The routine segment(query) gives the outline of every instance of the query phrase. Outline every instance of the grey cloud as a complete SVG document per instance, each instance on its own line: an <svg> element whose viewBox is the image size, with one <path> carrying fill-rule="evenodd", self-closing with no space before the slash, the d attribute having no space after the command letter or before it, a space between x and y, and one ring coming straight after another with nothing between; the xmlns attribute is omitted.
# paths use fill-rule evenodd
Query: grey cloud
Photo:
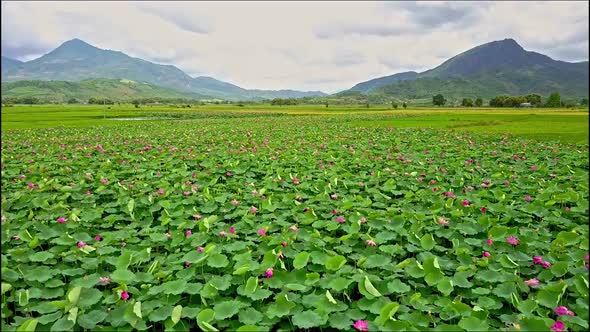
<svg viewBox="0 0 590 332"><path fill-rule="evenodd" d="M49 47L45 45L25 42L21 44L13 44L7 40L3 38L1 42L2 55L10 58L17 59L22 59L27 58L44 54L50 51L53 47Z"/></svg>
<svg viewBox="0 0 590 332"><path fill-rule="evenodd" d="M330 39L340 37L353 35L360 36L376 36L383 37L401 35L406 35L416 33L415 30L408 26L395 26L372 24L360 24L358 23L354 24L346 23L348 24L330 25L326 25L315 27L313 31L316 37L323 39Z"/></svg>
<svg viewBox="0 0 590 332"><path fill-rule="evenodd" d="M178 7L163 8L160 6L156 6L151 3L137 3L137 7L144 12L157 16L166 21L175 25L181 29L191 32L202 34L208 34L214 31L214 26L211 19L200 15L196 15L186 8Z"/></svg>
<svg viewBox="0 0 590 332"><path fill-rule="evenodd" d="M463 26L475 21L491 4L486 2L436 2L434 3L426 2L401 1L403 2L389 2L385 4L393 10L402 10L407 14L412 22L424 28L435 28L447 25L450 26Z"/></svg>
<svg viewBox="0 0 590 332"><path fill-rule="evenodd" d="M332 58L332 63L338 66L345 66L356 65L364 63L366 59L361 53L353 50L348 50L344 51L337 52L333 59Z"/></svg>

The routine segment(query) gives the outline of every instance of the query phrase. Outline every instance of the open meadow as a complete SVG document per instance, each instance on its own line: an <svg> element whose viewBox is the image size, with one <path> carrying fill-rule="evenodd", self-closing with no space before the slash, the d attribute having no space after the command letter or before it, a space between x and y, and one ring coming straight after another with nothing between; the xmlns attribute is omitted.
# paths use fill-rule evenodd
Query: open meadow
<svg viewBox="0 0 590 332"><path fill-rule="evenodd" d="M164 331L269 331L303 329L326 330L362 330L359 321L368 321L368 331L481 331L490 330L548 331L559 320L569 331L588 331L588 235L588 109L507 109L415 108L394 110L387 106L355 107L317 106L211 105L176 108L164 106L34 106L2 107L1 163L2 179L2 331L40 331Z"/></svg>

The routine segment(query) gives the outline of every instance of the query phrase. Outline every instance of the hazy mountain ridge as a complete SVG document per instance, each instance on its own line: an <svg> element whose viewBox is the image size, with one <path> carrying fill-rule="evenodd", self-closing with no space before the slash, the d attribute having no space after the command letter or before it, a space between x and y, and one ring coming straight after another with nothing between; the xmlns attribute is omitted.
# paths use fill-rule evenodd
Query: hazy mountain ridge
<svg viewBox="0 0 590 332"><path fill-rule="evenodd" d="M573 63L551 59L547 56L536 52L526 51L514 39L505 39L500 41L495 41L475 47L451 58L435 68L413 75L406 75L412 72L400 73L359 83L347 91L358 91L371 94L384 94L394 97L409 98L413 97L424 98L439 93L451 97L474 97L478 96L489 98L499 94L520 94L537 93L545 96L558 90L563 96L576 97L588 96L588 61Z"/></svg>
<svg viewBox="0 0 590 332"><path fill-rule="evenodd" d="M264 99L268 96L283 97L300 97L314 95L326 95L322 93L295 91L283 94L279 91L255 90L247 90L236 85L205 76L193 78L175 66L157 64L138 58L131 57L118 51L99 49L79 39L71 39L50 52L36 59L22 63L17 66L9 63L5 69L3 56L2 75L2 82L9 82L21 80L43 80L78 81L88 79L126 79L154 84L173 89L190 92L213 97L228 99Z"/></svg>

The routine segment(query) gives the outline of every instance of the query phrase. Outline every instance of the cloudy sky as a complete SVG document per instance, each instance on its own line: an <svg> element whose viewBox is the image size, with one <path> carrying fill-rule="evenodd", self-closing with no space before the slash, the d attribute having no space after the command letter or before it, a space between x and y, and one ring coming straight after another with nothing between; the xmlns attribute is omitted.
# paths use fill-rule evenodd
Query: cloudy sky
<svg viewBox="0 0 590 332"><path fill-rule="evenodd" d="M422 71L436 66L450 57L475 46L494 40L513 38L526 49L546 54L555 59L570 61L588 60L589 5L587 1L563 2L297 2L69 2L2 1L1 34L2 55L26 61L43 55L68 39L79 38L100 48L118 50L153 62L175 65L192 76L207 75L247 88L317 90L334 92L349 88L360 81L408 70Z"/></svg>

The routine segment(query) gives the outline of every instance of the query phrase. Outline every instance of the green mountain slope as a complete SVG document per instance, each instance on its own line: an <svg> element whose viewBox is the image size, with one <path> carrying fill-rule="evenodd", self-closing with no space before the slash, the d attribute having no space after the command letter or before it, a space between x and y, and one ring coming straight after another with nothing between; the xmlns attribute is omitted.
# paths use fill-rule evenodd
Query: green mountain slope
<svg viewBox="0 0 590 332"><path fill-rule="evenodd" d="M195 93L180 91L149 84L127 80L107 79L92 79L75 82L65 81L22 81L2 83L1 88L1 92L2 98L11 97L34 97L43 100L50 100L63 103L72 98L82 101L87 101L90 97L107 98L116 101L128 101L138 98L175 98L198 99L208 99L209 97Z"/></svg>
<svg viewBox="0 0 590 332"><path fill-rule="evenodd" d="M478 97L490 98L500 94L517 95L535 93L546 96L553 92L557 91L566 97L588 97L589 80L588 61L573 63L555 60L541 54L524 50L514 39L506 39L481 45L460 54L446 61L437 67L415 75L406 76L402 81L399 77L408 73L402 73L371 80L357 84L348 91L360 91L365 93L405 99L428 98L439 93L451 98Z"/></svg>
<svg viewBox="0 0 590 332"><path fill-rule="evenodd" d="M157 64L138 58L131 57L121 52L100 49L78 39L74 39L64 43L52 51L34 60L23 63L18 66L8 66L2 69L2 82L12 82L22 80L46 80L77 81L96 78L118 79L123 78L141 82L145 82L177 90L186 91L226 99L264 99L269 94L279 97L290 97L293 93L283 93L275 91L255 90L248 90L227 82L223 82L213 78L204 76L193 78L175 66ZM316 95L326 95L320 92L310 92L294 91L297 97L302 97Z"/></svg>

